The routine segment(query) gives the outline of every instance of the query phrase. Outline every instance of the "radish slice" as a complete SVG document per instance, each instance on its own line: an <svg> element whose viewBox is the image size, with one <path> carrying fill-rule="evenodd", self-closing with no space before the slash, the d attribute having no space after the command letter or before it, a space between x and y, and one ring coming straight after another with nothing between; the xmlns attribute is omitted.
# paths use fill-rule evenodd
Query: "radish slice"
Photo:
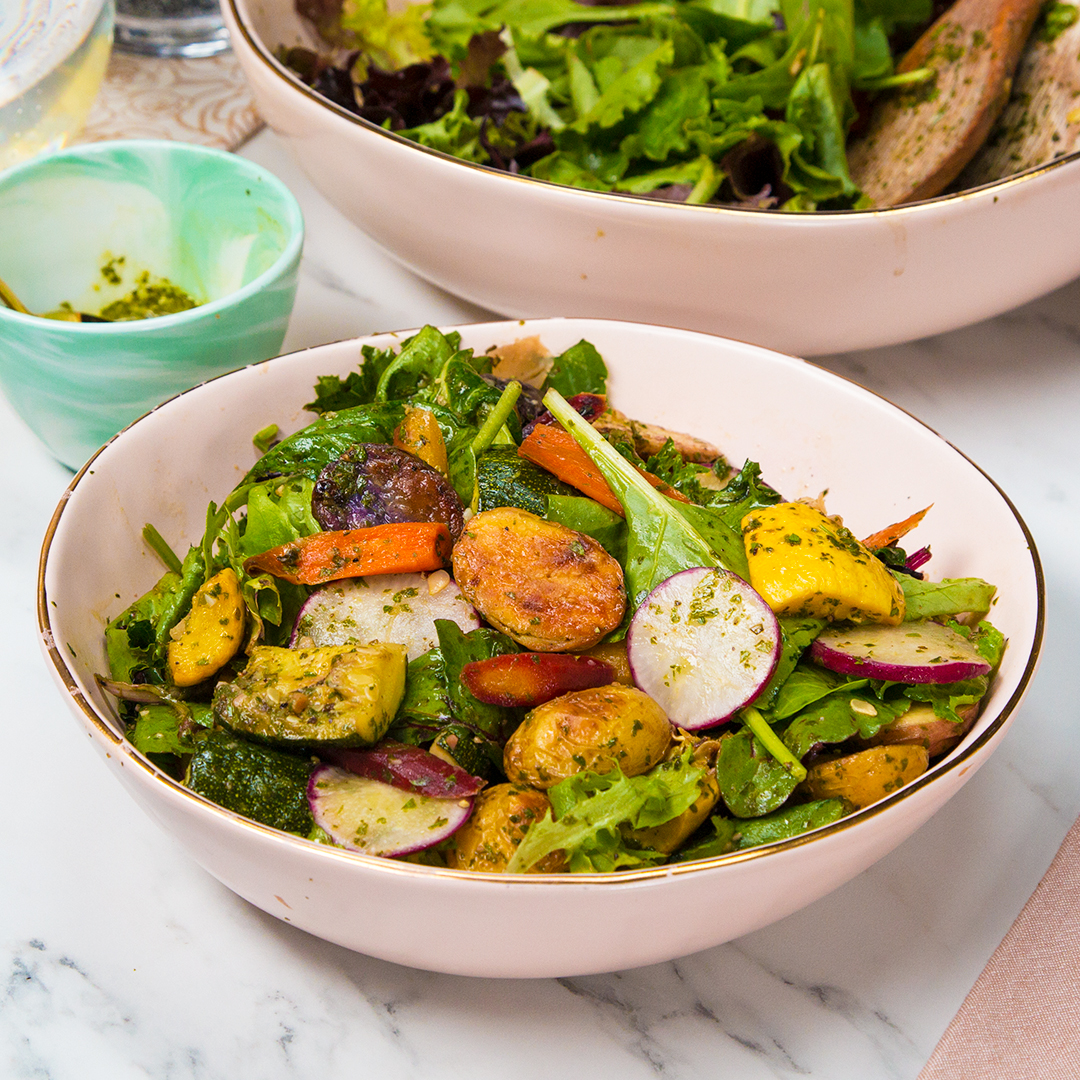
<svg viewBox="0 0 1080 1080"><path fill-rule="evenodd" d="M859 677L910 683L950 683L989 673L991 666L962 635L940 624L929 621L915 621L894 626L870 625L824 631L811 645L811 656L820 665L835 672Z"/></svg>
<svg viewBox="0 0 1080 1080"><path fill-rule="evenodd" d="M484 787L485 781L419 747L389 740L385 740L371 750L325 749L320 751L320 756L349 772L385 783L413 793L443 799L473 797Z"/></svg>
<svg viewBox="0 0 1080 1080"><path fill-rule="evenodd" d="M768 681L779 659L781 634L777 619L762 597L747 583L730 572L716 568L693 568L667 578L648 595L633 617L628 634L628 655L635 683L662 707L673 724L690 731L709 727L728 719L734 712L754 699Z"/></svg>
<svg viewBox="0 0 1080 1080"><path fill-rule="evenodd" d="M472 807L472 799L441 799L421 795L329 765L323 765L314 769L307 788L308 801L315 821L339 846L368 854L386 856L406 854L433 846L454 833L469 817Z"/></svg>
<svg viewBox="0 0 1080 1080"><path fill-rule="evenodd" d="M453 620L465 633L478 628L480 621L475 611L445 572L431 574L423 573L373 576L328 584L312 594L299 612L290 644L295 648L304 637L317 646L377 642L405 644L409 659L414 660L439 644L434 624L435 619Z"/></svg>

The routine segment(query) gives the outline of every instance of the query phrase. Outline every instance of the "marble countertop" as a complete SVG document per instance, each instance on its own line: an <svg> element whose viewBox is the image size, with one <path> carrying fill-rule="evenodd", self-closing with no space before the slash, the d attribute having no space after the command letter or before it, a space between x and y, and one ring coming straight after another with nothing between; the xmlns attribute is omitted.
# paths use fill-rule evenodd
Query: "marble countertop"
<svg viewBox="0 0 1080 1080"><path fill-rule="evenodd" d="M1075 538L1080 521L1080 472L1075 465L1080 396L1080 285L1079 281L1009 314L938 338L816 361L907 407L970 456L1006 489L1037 539L1046 574L1049 613L1042 667L999 752L945 808L901 847L846 886L793 916L745 938L675 962L602 976L531 982L471 980L405 969L321 942L250 907L201 870L130 801L77 731L37 649L34 610L38 549L52 510L70 478L0 400L0 642L7 701L0 772L2 857L0 880L0 1076L54 1080L239 1080L313 1076L489 1080L576 1077L873 1080L915 1077L989 957L1041 877L1080 808L1080 712L1071 682L1077 642L1068 620L1080 607ZM273 135L264 130L240 151L285 179L304 206L308 231L298 296L284 351L374 331L485 318L486 313L432 288L393 263L319 196Z"/></svg>

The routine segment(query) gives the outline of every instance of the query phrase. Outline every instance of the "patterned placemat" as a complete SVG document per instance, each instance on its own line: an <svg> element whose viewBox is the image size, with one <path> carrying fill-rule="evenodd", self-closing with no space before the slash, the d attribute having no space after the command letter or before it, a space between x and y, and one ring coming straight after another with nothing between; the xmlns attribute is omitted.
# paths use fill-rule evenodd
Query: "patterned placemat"
<svg viewBox="0 0 1080 1080"><path fill-rule="evenodd" d="M124 138L158 138L175 139L233 151L263 126L236 58L230 52L199 59L141 57L114 50L101 90L78 142L90 142Z"/></svg>

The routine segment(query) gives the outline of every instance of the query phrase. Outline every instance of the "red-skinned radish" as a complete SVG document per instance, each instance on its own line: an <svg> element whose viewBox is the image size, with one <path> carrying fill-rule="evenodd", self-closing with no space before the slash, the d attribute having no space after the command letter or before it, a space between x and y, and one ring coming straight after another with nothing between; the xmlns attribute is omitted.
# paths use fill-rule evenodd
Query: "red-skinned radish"
<svg viewBox="0 0 1080 1080"><path fill-rule="evenodd" d="M690 731L707 728L727 720L740 708L753 701L771 677L780 656L781 638L778 620L763 599L746 581L720 568L693 568L674 575L657 586L644 600L633 617L628 634L628 655L636 684L663 708L672 724Z"/></svg>
<svg viewBox="0 0 1080 1080"><path fill-rule="evenodd" d="M308 786L308 800L315 823L326 832L335 843L351 850L379 856L404 855L433 846L453 834L469 817L474 801L469 798L443 799L421 795L329 765L321 765L313 771Z"/></svg>
<svg viewBox="0 0 1080 1080"><path fill-rule="evenodd" d="M290 644L295 648L301 639L309 639L315 646L378 641L406 645L409 661L439 645L434 620L451 619L465 632L478 628L481 620L446 572L430 574L383 575L329 584L315 591L304 604L297 618Z"/></svg>
<svg viewBox="0 0 1080 1080"><path fill-rule="evenodd" d="M469 797L476 795L485 785L485 781L419 747L390 740L385 740L370 750L326 749L320 752L321 757L347 771L414 793L442 799Z"/></svg>
<svg viewBox="0 0 1080 1080"><path fill-rule="evenodd" d="M461 681L476 699L492 706L533 708L568 692L608 685L614 681L615 673L611 665L604 661L587 657L554 653L517 653L466 663L461 671Z"/></svg>
<svg viewBox="0 0 1080 1080"><path fill-rule="evenodd" d="M918 684L951 683L990 673L991 666L962 635L940 624L930 621L913 621L890 626L872 624L826 630L811 644L810 653L815 662L832 671L857 677Z"/></svg>

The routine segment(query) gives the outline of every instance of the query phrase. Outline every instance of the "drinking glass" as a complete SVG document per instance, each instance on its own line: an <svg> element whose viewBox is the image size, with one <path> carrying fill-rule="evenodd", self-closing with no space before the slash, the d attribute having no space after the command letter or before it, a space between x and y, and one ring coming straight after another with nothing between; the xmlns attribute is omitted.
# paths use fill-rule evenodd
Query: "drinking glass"
<svg viewBox="0 0 1080 1080"><path fill-rule="evenodd" d="M113 32L114 0L24 0L9 6L9 0L0 0L0 170L44 151L61 149L81 130L100 87L109 59Z"/></svg>
<svg viewBox="0 0 1080 1080"><path fill-rule="evenodd" d="M221 16L219 0L116 0L116 25L115 44L118 49L145 55L194 58L212 56L229 48L228 33Z"/></svg>

